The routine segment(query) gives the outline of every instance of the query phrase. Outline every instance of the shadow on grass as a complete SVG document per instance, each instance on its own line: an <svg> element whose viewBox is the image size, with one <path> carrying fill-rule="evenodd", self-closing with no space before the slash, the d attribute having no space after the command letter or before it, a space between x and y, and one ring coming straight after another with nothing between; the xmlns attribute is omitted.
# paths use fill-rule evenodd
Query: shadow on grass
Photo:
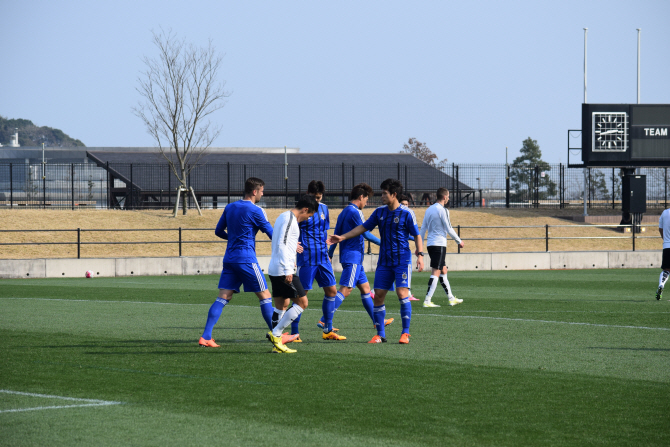
<svg viewBox="0 0 670 447"><path fill-rule="evenodd" d="M608 347L587 347L586 349L610 350L631 351L647 351L670 352L670 348L631 348L619 347L621 348L615 347L616 348Z"/></svg>

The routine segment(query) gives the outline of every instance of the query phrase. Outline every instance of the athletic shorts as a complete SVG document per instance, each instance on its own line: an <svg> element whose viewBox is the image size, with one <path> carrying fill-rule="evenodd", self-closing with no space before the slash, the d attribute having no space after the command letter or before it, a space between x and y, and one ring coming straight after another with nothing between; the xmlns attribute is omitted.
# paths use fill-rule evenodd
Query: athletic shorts
<svg viewBox="0 0 670 447"><path fill-rule="evenodd" d="M262 270L257 263L224 263L219 283L219 289L223 289L232 290L238 293L240 292L240 285L244 285L244 292L261 292L268 289Z"/></svg>
<svg viewBox="0 0 670 447"><path fill-rule="evenodd" d="M393 290L394 281L396 288L411 288L411 279L412 267L411 263L406 265L388 266L378 266L375 274L374 285L374 289L389 290Z"/></svg>
<svg viewBox="0 0 670 447"><path fill-rule="evenodd" d="M662 260L662 264L661 268L664 269L670 269L670 248L665 248L663 249Z"/></svg>
<svg viewBox="0 0 670 447"><path fill-rule="evenodd" d="M359 264L343 263L342 265L343 269L339 284L338 285L352 288L358 286L356 285L367 283L368 281L367 277L364 270L363 265Z"/></svg>
<svg viewBox="0 0 670 447"><path fill-rule="evenodd" d="M330 263L316 266L306 266L298 267L298 275L305 290L311 290L315 279L319 287L327 287L336 285L336 280Z"/></svg>
<svg viewBox="0 0 670 447"><path fill-rule="evenodd" d="M430 257L430 268L435 269L441 270L445 266L446 250L446 246L428 246L427 249L428 254Z"/></svg>
<svg viewBox="0 0 670 447"><path fill-rule="evenodd" d="M288 298L293 299L306 296L306 292L303 287L299 277L294 273L291 284L287 284L285 280L286 276L270 276L272 288L272 296L279 298Z"/></svg>

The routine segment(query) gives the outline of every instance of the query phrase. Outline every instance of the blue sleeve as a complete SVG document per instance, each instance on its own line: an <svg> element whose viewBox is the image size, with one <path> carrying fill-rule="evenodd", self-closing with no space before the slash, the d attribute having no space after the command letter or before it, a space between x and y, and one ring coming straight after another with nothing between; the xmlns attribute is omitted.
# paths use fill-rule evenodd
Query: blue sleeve
<svg viewBox="0 0 670 447"><path fill-rule="evenodd" d="M334 245L331 245L328 251L328 255L332 260L335 251L336 245L337 244L332 244Z"/></svg>
<svg viewBox="0 0 670 447"><path fill-rule="evenodd" d="M260 230L267 235L271 240L273 233L273 229L266 216L265 212L259 207L258 211L256 215L257 224Z"/></svg>
<svg viewBox="0 0 670 447"><path fill-rule="evenodd" d="M367 221L363 223L364 228L368 231L370 231L374 229L378 224L379 223L377 210L376 209Z"/></svg>
<svg viewBox="0 0 670 447"><path fill-rule="evenodd" d="M329 210L327 206L324 205L325 211L325 233L327 233L327 229L328 231L330 228Z"/></svg>
<svg viewBox="0 0 670 447"><path fill-rule="evenodd" d="M364 239L365 239L377 245L380 245L380 239L373 235L371 232L368 231L363 234Z"/></svg>
<svg viewBox="0 0 670 447"><path fill-rule="evenodd" d="M413 235L412 237L411 233L408 237L409 242L410 241L414 241L415 239Z"/></svg>
<svg viewBox="0 0 670 447"><path fill-rule="evenodd" d="M225 208L224 211L218 223L217 224L215 231L215 235L220 238L226 240L228 239L228 236L225 230L227 227L226 212Z"/></svg>
<svg viewBox="0 0 670 447"><path fill-rule="evenodd" d="M408 229L409 234L413 236L416 236L420 234L414 215L410 212L408 212L407 215L406 220L407 224L406 225ZM409 240L414 240L413 238Z"/></svg>

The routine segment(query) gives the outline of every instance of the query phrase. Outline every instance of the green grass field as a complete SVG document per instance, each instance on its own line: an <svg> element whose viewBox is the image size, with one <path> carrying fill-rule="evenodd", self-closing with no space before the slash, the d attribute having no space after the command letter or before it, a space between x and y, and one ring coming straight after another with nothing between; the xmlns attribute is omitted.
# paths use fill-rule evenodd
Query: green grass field
<svg viewBox="0 0 670 447"><path fill-rule="evenodd" d="M227 306L213 333L221 349L199 349L197 342L216 291L216 276L0 280L0 445L310 445L355 446L670 445L670 290L661 302L654 300L659 270L450 272L451 286L464 303L451 309L442 290L437 291L433 300L444 307L424 309L419 301L414 303L410 345L400 345L399 305L393 293L387 299L387 313L397 321L387 328L388 344L366 344L375 332L354 291L334 317L347 342L324 342L315 324L321 313L321 294L310 292L311 306L301 319L302 344L290 345L300 351L293 355L272 355L255 295L242 293ZM413 275L416 297L424 295L428 276Z"/></svg>

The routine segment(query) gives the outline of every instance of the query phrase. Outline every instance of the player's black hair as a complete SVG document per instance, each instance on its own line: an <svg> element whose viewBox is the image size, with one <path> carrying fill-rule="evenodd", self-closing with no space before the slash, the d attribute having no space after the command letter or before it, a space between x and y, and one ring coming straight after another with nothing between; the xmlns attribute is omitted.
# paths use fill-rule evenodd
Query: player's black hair
<svg viewBox="0 0 670 447"><path fill-rule="evenodd" d="M380 186L380 190L386 190L391 195L395 194L398 199L402 195L403 191L403 187L401 181L394 179L390 178L383 181Z"/></svg>
<svg viewBox="0 0 670 447"><path fill-rule="evenodd" d="M409 197L407 195L403 194L402 193L399 197L398 195L398 201L400 202L404 201L408 201L409 204Z"/></svg>
<svg viewBox="0 0 670 447"><path fill-rule="evenodd" d="M325 192L325 186L323 182L319 180L313 180L308 184L308 188L307 190L308 194L324 194Z"/></svg>
<svg viewBox="0 0 670 447"><path fill-rule="evenodd" d="M296 204L295 207L297 209L307 208L309 213L313 213L318 209L318 204L316 200L313 195L306 194L301 197Z"/></svg>
<svg viewBox="0 0 670 447"><path fill-rule="evenodd" d="M447 195L449 195L449 190L446 188L442 187L438 189L436 194L437 196L438 201L443 199L446 198Z"/></svg>
<svg viewBox="0 0 670 447"><path fill-rule="evenodd" d="M361 183L355 186L354 186L349 196L349 200L357 200L361 195L365 197L370 197L374 195L372 187L366 183Z"/></svg>
<svg viewBox="0 0 670 447"><path fill-rule="evenodd" d="M259 189L265 185L264 181L258 178L253 177L249 177L245 182L245 195L250 196L254 191Z"/></svg>

